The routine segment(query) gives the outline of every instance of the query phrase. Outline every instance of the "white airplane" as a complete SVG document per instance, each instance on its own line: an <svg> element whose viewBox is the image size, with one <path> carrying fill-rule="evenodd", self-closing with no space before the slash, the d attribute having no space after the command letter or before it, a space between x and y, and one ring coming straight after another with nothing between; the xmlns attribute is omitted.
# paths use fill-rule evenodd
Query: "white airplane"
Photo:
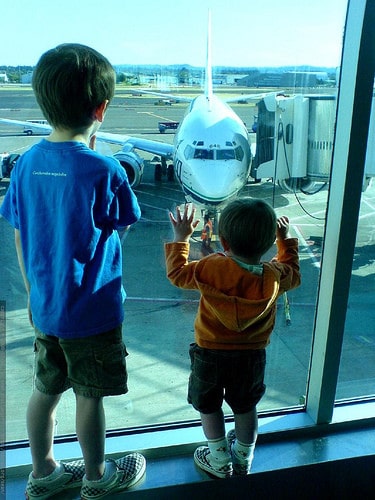
<svg viewBox="0 0 375 500"><path fill-rule="evenodd" d="M241 118L225 103L238 101L238 96L223 101L214 95L212 81L210 13L208 20L207 53L204 93L194 98L175 96L147 90L141 92L167 97L176 98L181 101L191 101L176 132L173 145L157 141L103 132L97 132L97 140L119 145L123 148L113 155L126 170L131 186L135 187L141 182L144 166L144 162L137 150L160 156L164 160L173 161L174 174L180 183L187 202L193 202L201 206L206 210L216 210L225 202L236 195L247 184L251 163L251 153L247 129ZM241 95L241 99L251 99L258 100L271 93L263 94ZM4 119L0 121L25 126L26 122ZM41 131L51 130L48 125L37 125Z"/></svg>

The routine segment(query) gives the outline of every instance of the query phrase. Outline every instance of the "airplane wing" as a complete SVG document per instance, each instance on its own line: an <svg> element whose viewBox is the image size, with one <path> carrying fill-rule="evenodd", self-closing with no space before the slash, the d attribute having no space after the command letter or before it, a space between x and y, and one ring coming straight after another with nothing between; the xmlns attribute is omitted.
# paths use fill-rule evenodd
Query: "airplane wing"
<svg viewBox="0 0 375 500"><path fill-rule="evenodd" d="M38 124L33 122L33 123L26 121L15 120L11 119L6 119L2 118L1 117L0 122L6 123L14 125L19 125L23 127L31 127L34 129L38 129L42 132L47 132L52 130L51 126L49 125Z"/></svg>
<svg viewBox="0 0 375 500"><path fill-rule="evenodd" d="M168 158L172 158L174 149L173 145L161 142L145 139L119 134L115 134L107 132L97 132L97 140L106 143L121 145L124 152L136 149ZM30 122L24 121L0 118L0 122L7 123L13 125L18 125L23 127L30 126ZM50 125L37 124L33 123L32 125L33 129L37 129L46 132L53 130Z"/></svg>
<svg viewBox="0 0 375 500"><path fill-rule="evenodd" d="M273 92L266 92L255 94L246 94L248 95L243 94L223 99L226 103L237 102L240 100L254 101L258 101L264 98L270 98L271 96L276 97L280 95L283 95L283 90L279 90L281 91Z"/></svg>
<svg viewBox="0 0 375 500"><path fill-rule="evenodd" d="M283 90L280 90L276 92L265 92L253 94L239 94L235 96L224 98L221 99L227 103L236 103L240 100L253 101L258 101L266 97L270 99L270 96L274 97L285 94ZM155 90L150 90L140 89L136 92L153 95L161 98L168 99L172 99L178 102L192 102L195 97L183 96L179 94L174 94L162 92Z"/></svg>
<svg viewBox="0 0 375 500"><path fill-rule="evenodd" d="M156 90L136 89L138 90L133 92L154 95L158 97L168 99L172 99L181 102L190 102L194 100L194 97L184 96L183 96L179 94L174 94L163 92L161 92Z"/></svg>
<svg viewBox="0 0 375 500"><path fill-rule="evenodd" d="M157 155L169 158L172 158L174 149L173 145L161 142L141 138L133 137L125 135L102 132L97 132L97 140L109 143L123 146L122 150L125 152L134 149L136 149L147 152Z"/></svg>

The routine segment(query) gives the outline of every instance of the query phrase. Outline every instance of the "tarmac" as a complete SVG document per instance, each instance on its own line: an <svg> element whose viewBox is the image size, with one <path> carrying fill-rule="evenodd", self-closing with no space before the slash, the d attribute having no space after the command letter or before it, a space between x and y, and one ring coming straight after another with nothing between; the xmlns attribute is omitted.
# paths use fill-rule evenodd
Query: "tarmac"
<svg viewBox="0 0 375 500"><path fill-rule="evenodd" d="M185 201L178 183L165 180L154 182L154 158L147 154L143 182L135 189L142 211L142 219L132 227L123 243L124 285L127 292L123 333L128 352L129 390L128 395L105 398L107 429L128 429L194 420L199 416L186 402L189 367L188 348L194 337L193 325L199 297L196 292L177 289L166 280L163 244L172 237L168 212ZM321 254L324 235L324 219L328 191L326 186L314 195L285 192L268 180L246 186L240 196L262 197L273 205L278 215L287 215L291 222L291 235L299 238L302 279L302 286L288 294L290 306L290 323L285 314L284 304L280 299L276 326L267 350L266 393L258 408L261 413L304 405L310 359ZM6 427L6 442L26 439L25 414L27 402L33 388L33 331L27 321L26 297L14 247L13 230L4 219L0 219L0 306L1 311L0 324L6 344L1 349L0 375L4 388ZM353 271L352 289L349 301L342 367L337 398L373 393L375 376L374 352L375 348L373 291L375 283L375 186L370 186L363 194L363 199ZM155 105L155 98L135 97L124 91L116 94L101 130L173 142L173 132L158 134L158 121L181 121L186 105L180 103L169 106ZM30 90L4 90L0 88L0 117L22 120L42 118ZM0 151L23 153L33 143L41 139L36 136L26 137L21 128L0 124ZM60 435L73 434L75 430L74 415L75 399L71 390L63 395L58 409L56 433ZM256 110L251 105L237 105L235 109L250 127ZM191 240L191 258L201 258L200 225ZM6 192L10 180L0 180L0 203ZM104 152L110 153L113 148L108 146Z"/></svg>

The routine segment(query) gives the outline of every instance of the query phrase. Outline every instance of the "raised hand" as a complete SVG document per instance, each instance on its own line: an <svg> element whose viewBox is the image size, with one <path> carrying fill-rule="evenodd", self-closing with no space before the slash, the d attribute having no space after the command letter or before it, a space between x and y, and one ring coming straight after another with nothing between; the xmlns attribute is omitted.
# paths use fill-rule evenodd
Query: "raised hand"
<svg viewBox="0 0 375 500"><path fill-rule="evenodd" d="M169 217L173 228L174 234L174 242L188 242L190 237L194 231L200 220L194 220L195 218L196 209L193 205L185 204L184 210L181 214L180 206L176 208L176 215L169 211Z"/></svg>
<svg viewBox="0 0 375 500"><path fill-rule="evenodd" d="M277 223L276 234L277 239L285 239L289 237L289 221L288 217L284 216L282 216L277 219Z"/></svg>

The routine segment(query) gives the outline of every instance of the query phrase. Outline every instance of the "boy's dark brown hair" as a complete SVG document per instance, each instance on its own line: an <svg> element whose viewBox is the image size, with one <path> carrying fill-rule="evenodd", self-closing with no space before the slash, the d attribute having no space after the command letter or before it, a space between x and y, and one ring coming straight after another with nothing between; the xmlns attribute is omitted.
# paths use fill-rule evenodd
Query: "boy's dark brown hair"
<svg viewBox="0 0 375 500"><path fill-rule="evenodd" d="M276 233L276 214L272 207L267 203L260 199L246 198L241 198L233 201L228 204L221 213L218 231L220 236L224 238L235 255L245 258L259 258L269 250L275 241Z"/></svg>
<svg viewBox="0 0 375 500"><path fill-rule="evenodd" d="M32 85L38 103L49 124L55 128L67 129L80 131L90 125L93 120L93 113L98 106L107 100L111 101L114 95L116 78L115 71L107 59L97 51L87 46L73 43L66 43L58 46L44 53L39 60L33 74Z"/></svg>

